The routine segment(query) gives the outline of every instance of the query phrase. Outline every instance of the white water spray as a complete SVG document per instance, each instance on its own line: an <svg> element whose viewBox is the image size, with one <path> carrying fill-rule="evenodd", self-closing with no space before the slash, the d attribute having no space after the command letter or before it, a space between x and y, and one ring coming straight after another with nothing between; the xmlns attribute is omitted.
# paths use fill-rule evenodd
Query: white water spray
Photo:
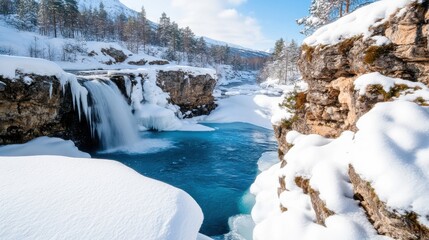
<svg viewBox="0 0 429 240"><path fill-rule="evenodd" d="M93 138L98 138L103 149L110 149L134 144L139 140L138 133L138 128L131 112L131 110L121 93L115 84L109 81L105 82L97 80L92 80L84 83L85 88L87 88L91 98L92 104L88 109L87 116Z"/></svg>

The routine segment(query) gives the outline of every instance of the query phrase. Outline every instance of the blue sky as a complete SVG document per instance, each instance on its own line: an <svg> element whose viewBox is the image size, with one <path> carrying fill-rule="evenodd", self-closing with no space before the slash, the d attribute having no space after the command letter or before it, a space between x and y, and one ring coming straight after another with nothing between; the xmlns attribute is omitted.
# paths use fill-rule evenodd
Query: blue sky
<svg viewBox="0 0 429 240"><path fill-rule="evenodd" d="M275 0L271 1L253 0L249 0L238 8L242 11L256 18L261 26L262 33L270 39L275 40L281 38L281 37L288 41L292 39L302 42L305 36L299 33L301 27L296 24L295 20L307 15L310 2L310 0Z"/></svg>
<svg viewBox="0 0 429 240"><path fill-rule="evenodd" d="M282 37L287 40L295 39L300 42L305 38L299 33L300 27L295 22L296 19L307 15L309 5L311 0L211 0L119 0L131 8L138 10L144 5L149 19L153 21L157 22L162 12L166 12L168 16L182 27L189 26L198 36L206 36L218 40L240 45L245 47L262 50L266 50L273 47L275 41Z"/></svg>

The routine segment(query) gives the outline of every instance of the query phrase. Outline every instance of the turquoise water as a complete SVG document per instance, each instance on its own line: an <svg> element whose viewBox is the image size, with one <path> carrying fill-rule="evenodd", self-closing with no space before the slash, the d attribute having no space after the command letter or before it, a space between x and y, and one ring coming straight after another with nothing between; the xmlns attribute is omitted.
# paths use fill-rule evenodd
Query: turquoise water
<svg viewBox="0 0 429 240"><path fill-rule="evenodd" d="M229 217L242 213L249 213L253 202L247 198L243 199L245 193L256 178L257 172L257 161L263 152L276 150L276 145L272 131L245 123L233 123L231 124L205 124L217 130L212 132L146 132L141 134L141 138L150 143L158 144L164 148L158 149L154 146L139 153L95 153L92 157L114 159L132 168L143 175L162 181L184 190L196 200L203 210L205 219L200 232L209 236L217 236L229 232L228 225Z"/></svg>

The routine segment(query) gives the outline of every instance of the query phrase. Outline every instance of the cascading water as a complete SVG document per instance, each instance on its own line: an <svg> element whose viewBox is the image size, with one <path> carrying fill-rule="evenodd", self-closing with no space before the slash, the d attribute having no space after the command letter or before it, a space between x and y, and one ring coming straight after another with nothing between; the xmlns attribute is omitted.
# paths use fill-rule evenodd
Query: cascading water
<svg viewBox="0 0 429 240"><path fill-rule="evenodd" d="M87 111L87 116L91 131L92 136L98 138L103 149L111 149L123 146L128 146L134 144L138 141L138 128L131 112L131 110L121 93L115 84L109 81L92 80L84 82L84 86L89 92L91 100L91 104Z"/></svg>

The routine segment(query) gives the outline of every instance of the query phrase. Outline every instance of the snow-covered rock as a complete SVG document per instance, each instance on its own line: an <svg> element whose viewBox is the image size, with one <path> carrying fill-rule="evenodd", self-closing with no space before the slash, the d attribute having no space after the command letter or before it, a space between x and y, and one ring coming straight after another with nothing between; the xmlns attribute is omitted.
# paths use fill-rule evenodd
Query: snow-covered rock
<svg viewBox="0 0 429 240"><path fill-rule="evenodd" d="M361 35L365 38L370 37L372 33L371 28L375 25L382 25L395 12L409 4L417 1L421 2L421 0L397 0L393 1L387 0L381 0L361 8L330 24L324 26L319 29L313 34L304 40L304 43L311 46L322 45L333 45L338 43L345 39Z"/></svg>
<svg viewBox="0 0 429 240"><path fill-rule="evenodd" d="M149 240L170 239L178 239L189 240L196 239L203 219L202 211L195 201L183 191L154 180L145 177L117 162L105 160L70 158L54 156L35 156L31 157L0 157L0 239L145 239Z"/></svg>
<svg viewBox="0 0 429 240"><path fill-rule="evenodd" d="M358 133L344 132L338 139L328 139L318 135L302 135L293 131L288 133L286 141L293 146L285 156L286 165L281 169L279 164L260 174L251 189L256 196L256 204L252 211L252 216L257 224L254 233L255 239L283 239L287 238L302 239L386 239L381 234L400 239L408 238L424 239L429 235L427 217L429 213L426 203L429 197L427 160L429 147L426 143L429 133L426 123L429 121L429 109L410 102L398 101L378 104L358 121ZM282 186L287 188L277 198L277 189L281 187L278 181L280 177ZM280 202L283 212L279 208L276 201Z"/></svg>
<svg viewBox="0 0 429 240"><path fill-rule="evenodd" d="M41 137L30 141L24 144L16 144L1 146L0 149L0 156L24 156L47 155L54 155L71 157L84 158L90 158L91 156L87 153L80 151L71 140L67 141L59 138Z"/></svg>

